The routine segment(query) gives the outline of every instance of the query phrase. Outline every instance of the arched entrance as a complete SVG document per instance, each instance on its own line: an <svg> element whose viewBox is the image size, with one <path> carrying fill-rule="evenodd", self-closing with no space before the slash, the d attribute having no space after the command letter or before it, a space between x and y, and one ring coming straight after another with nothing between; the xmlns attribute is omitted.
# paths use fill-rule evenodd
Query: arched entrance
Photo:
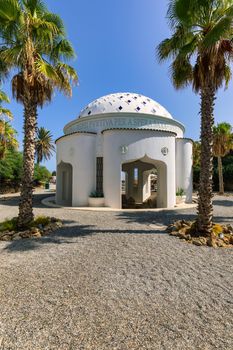
<svg viewBox="0 0 233 350"><path fill-rule="evenodd" d="M140 159L127 162L122 164L122 171L124 175L122 178L122 208L161 208L167 206L167 200L166 167L165 163L151 159L145 155L144 157Z"/></svg>
<svg viewBox="0 0 233 350"><path fill-rule="evenodd" d="M72 164L68 163L61 162L57 167L57 185L56 202L61 205L66 206L72 206L72 193L73 173Z"/></svg>

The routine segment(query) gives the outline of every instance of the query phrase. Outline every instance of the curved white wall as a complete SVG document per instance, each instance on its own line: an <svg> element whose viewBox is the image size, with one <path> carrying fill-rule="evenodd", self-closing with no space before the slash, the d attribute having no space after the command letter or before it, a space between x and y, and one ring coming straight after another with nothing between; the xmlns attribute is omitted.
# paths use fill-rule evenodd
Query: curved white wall
<svg viewBox="0 0 233 350"><path fill-rule="evenodd" d="M192 157L193 151L193 144L191 140L187 139L183 138L185 139L176 139L176 189L180 188L184 189L186 197L186 203L192 203L192 191L193 187L192 168L193 161Z"/></svg>
<svg viewBox="0 0 233 350"><path fill-rule="evenodd" d="M105 204L113 208L121 208L121 170L122 164L141 159L150 162L153 160L155 165L160 169L160 185L163 189L163 196L159 200L159 206L164 207L173 207L175 203L176 182L175 177L175 135L164 132L160 132L145 130L110 130L104 132L103 152L104 162L104 181L103 185L105 198ZM165 146L168 150L167 155L163 155L162 150ZM127 147L127 153L122 152L122 146Z"/></svg>
<svg viewBox="0 0 233 350"><path fill-rule="evenodd" d="M72 206L87 206L88 202L88 197L91 192L95 190L95 177L96 155L96 135L92 134L80 134L82 133L66 136L58 140L56 144L57 148L57 166L62 162L71 164L73 168L73 185Z"/></svg>
<svg viewBox="0 0 233 350"><path fill-rule="evenodd" d="M107 130L97 134L87 133L77 133L65 136L57 140L57 165L61 164L61 162L71 164L73 169L72 178L72 206L87 206L90 193L96 189L96 157L103 157L103 190L105 198L105 205L117 209L121 208L121 175L122 165L128 163L140 160L146 163L152 164L157 168L158 174L158 187L157 206L167 208L174 207L176 198L175 194L177 188L184 188L186 195L186 202L192 202L192 141L187 139L180 139L175 137L175 134L164 131L117 129ZM57 184L58 189L57 202L61 201L61 188L62 184L60 170ZM168 152L161 152L165 148Z"/></svg>

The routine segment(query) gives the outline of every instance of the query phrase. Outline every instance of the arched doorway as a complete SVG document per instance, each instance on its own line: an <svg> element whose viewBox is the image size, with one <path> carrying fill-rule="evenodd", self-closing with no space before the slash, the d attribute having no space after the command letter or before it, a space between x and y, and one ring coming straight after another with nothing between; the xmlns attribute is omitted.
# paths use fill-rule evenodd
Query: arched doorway
<svg viewBox="0 0 233 350"><path fill-rule="evenodd" d="M61 205L66 206L72 206L72 189L73 177L73 173L72 164L68 163L61 162L57 167L57 185L56 202Z"/></svg>
<svg viewBox="0 0 233 350"><path fill-rule="evenodd" d="M167 200L166 167L165 163L151 159L145 155L144 157L140 159L127 162L122 164L122 171L125 175L122 181L124 192L122 189L122 208L133 208L137 209L144 208L162 208L167 206Z"/></svg>

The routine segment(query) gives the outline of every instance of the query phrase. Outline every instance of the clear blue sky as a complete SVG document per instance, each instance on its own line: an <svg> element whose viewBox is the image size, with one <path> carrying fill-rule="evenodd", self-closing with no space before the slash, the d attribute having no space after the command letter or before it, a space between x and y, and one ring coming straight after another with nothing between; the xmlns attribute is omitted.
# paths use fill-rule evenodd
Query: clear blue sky
<svg viewBox="0 0 233 350"><path fill-rule="evenodd" d="M39 126L43 126L52 131L54 138L61 136L65 124L78 116L80 110L91 101L106 94L125 91L141 93L154 99L167 108L174 118L186 125L186 136L195 139L199 139L199 127L200 123L199 110L199 98L189 89L178 91L174 89L169 78L168 68L169 64L158 65L155 55L155 47L169 35L169 29L165 18L167 5L167 0L77 0L47 0L46 2L50 10L58 14L63 18L67 31L68 36L75 48L77 55L77 59L73 64L79 73L79 86L74 88L72 99L68 99L57 92L52 103L39 111ZM215 113L216 121L227 121L233 123L233 84L231 83L227 91L221 90L218 95ZM23 111L21 106L12 101L11 108L15 116L13 123L19 134L20 141L22 141L22 131ZM51 171L55 169L55 157L45 164ZM4 88L9 92L9 86Z"/></svg>

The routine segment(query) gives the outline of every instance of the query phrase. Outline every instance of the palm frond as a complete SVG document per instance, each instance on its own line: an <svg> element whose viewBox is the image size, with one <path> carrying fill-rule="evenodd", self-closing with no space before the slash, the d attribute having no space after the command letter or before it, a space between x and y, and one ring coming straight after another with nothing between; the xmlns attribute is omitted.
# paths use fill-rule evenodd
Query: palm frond
<svg viewBox="0 0 233 350"><path fill-rule="evenodd" d="M29 12L32 17L36 16L38 14L42 14L48 11L46 6L44 2L40 0L23 0L22 2L24 6L27 11L28 12Z"/></svg>
<svg viewBox="0 0 233 350"><path fill-rule="evenodd" d="M49 53L50 58L51 60L56 62L58 60L69 60L75 58L75 55L74 50L70 42L66 39L60 39L57 43L55 42L52 48Z"/></svg>
<svg viewBox="0 0 233 350"><path fill-rule="evenodd" d="M232 30L233 21L233 17L228 16L221 19L206 35L203 40L202 45L203 49L206 49L210 47L220 40L225 38L226 34L229 34Z"/></svg>
<svg viewBox="0 0 233 350"><path fill-rule="evenodd" d="M10 101L9 97L5 94L7 93L4 93L1 89L0 91L0 103L3 102L9 103Z"/></svg>
<svg viewBox="0 0 233 350"><path fill-rule="evenodd" d="M170 72L174 87L177 89L185 88L186 87L192 82L193 76L193 68L188 58L183 57L178 55L176 59L173 62L170 68Z"/></svg>
<svg viewBox="0 0 233 350"><path fill-rule="evenodd" d="M19 2L16 0L0 0L0 17L1 25L3 25L10 22L16 22L20 16L21 15L21 11Z"/></svg>
<svg viewBox="0 0 233 350"><path fill-rule="evenodd" d="M9 119L13 119L13 115L11 111L8 109L4 108L0 106L0 117L5 116L9 118Z"/></svg>
<svg viewBox="0 0 233 350"><path fill-rule="evenodd" d="M55 148L53 140L53 136L50 131L44 128L45 127L40 127L37 131L36 139L35 144L36 155L37 161L38 164L44 160L49 160L55 150Z"/></svg>
<svg viewBox="0 0 233 350"><path fill-rule="evenodd" d="M58 78L56 70L53 66L54 65L49 64L49 63L42 59L42 57L38 57L35 63L36 70L38 74L42 74L43 75L48 79L53 81L56 82Z"/></svg>
<svg viewBox="0 0 233 350"><path fill-rule="evenodd" d="M56 27L57 31L57 35L58 34L62 36L65 36L65 28L62 20L59 16L55 14L50 12L45 12L43 16L43 20L49 23L55 27Z"/></svg>
<svg viewBox="0 0 233 350"><path fill-rule="evenodd" d="M78 83L78 76L76 70L71 66L67 64L60 62L56 65L57 69L63 72L64 76L66 76L68 80L69 79L71 83L76 84Z"/></svg>
<svg viewBox="0 0 233 350"><path fill-rule="evenodd" d="M15 45L11 47L2 47L0 50L0 61L2 61L4 62L6 66L11 67L19 65L22 61L23 51L23 47L20 43L19 45Z"/></svg>

